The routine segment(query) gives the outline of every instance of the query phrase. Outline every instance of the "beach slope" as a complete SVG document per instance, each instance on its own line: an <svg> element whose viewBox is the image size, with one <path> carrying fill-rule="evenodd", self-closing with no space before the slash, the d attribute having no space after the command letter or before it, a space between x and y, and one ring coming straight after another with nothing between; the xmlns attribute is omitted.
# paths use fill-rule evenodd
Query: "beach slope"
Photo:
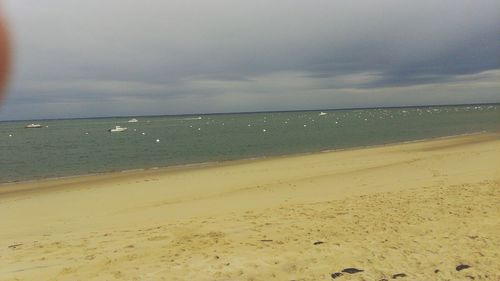
<svg viewBox="0 0 500 281"><path fill-rule="evenodd" d="M230 162L197 167L171 168L0 185L0 280L393 280L500 280L500 134L477 134L417 142L312 154Z"/></svg>

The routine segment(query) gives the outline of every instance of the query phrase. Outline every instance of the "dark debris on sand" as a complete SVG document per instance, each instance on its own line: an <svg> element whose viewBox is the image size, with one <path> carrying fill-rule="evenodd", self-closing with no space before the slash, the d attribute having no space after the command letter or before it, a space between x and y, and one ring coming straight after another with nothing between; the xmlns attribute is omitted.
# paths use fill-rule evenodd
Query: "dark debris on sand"
<svg viewBox="0 0 500 281"><path fill-rule="evenodd" d="M334 272L336 273L332 273L331 276L333 279L337 278L343 275L343 274L339 272Z"/></svg>
<svg viewBox="0 0 500 281"><path fill-rule="evenodd" d="M18 243L18 244L9 245L8 248L15 249L18 247L24 245L22 243Z"/></svg>
<svg viewBox="0 0 500 281"><path fill-rule="evenodd" d="M340 272L336 272L331 274L331 276L333 279L337 278L341 276L345 273L352 274L363 272L364 270L359 269L355 268L345 268Z"/></svg>
<svg viewBox="0 0 500 281"><path fill-rule="evenodd" d="M360 269L354 268L346 268L341 271L345 273L353 274L365 271Z"/></svg>
<svg viewBox="0 0 500 281"><path fill-rule="evenodd" d="M470 268L470 266L466 264L461 264L456 267L456 271L460 271L465 269Z"/></svg>
<svg viewBox="0 0 500 281"><path fill-rule="evenodd" d="M392 275L392 279L396 279L401 277L405 277L408 276L404 273L400 273Z"/></svg>

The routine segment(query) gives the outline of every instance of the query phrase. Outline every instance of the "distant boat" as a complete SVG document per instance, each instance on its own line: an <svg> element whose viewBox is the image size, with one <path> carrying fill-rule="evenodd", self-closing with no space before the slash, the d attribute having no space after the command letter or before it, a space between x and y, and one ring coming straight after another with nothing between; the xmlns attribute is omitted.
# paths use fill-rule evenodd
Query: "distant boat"
<svg viewBox="0 0 500 281"><path fill-rule="evenodd" d="M127 130L127 128L118 126L115 126L115 128L107 130L110 132L122 132Z"/></svg>
<svg viewBox="0 0 500 281"><path fill-rule="evenodd" d="M319 115L319 116L323 116L328 114L324 112L320 112Z"/></svg>
<svg viewBox="0 0 500 281"><path fill-rule="evenodd" d="M179 119L180 120L200 120L203 118L200 116L196 117L191 117Z"/></svg>
<svg viewBox="0 0 500 281"><path fill-rule="evenodd" d="M138 120L134 118L129 120L128 119L128 123L134 123L138 122Z"/></svg>
<svg viewBox="0 0 500 281"><path fill-rule="evenodd" d="M26 124L25 128L42 128L42 125L38 124L32 124L34 123L27 125Z"/></svg>

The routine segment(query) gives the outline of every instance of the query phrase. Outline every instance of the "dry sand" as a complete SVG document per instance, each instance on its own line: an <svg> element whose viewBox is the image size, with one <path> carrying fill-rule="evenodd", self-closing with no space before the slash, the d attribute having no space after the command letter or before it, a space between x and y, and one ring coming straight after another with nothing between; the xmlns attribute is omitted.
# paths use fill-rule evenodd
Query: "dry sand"
<svg viewBox="0 0 500 281"><path fill-rule="evenodd" d="M203 167L164 169L4 185L0 186L0 280L333 280L331 274L346 268L356 268L364 271L352 274L344 273L335 280L423 280L500 280L500 134L480 134L420 142L324 153L232 162ZM457 272L456 267L462 264L470 267Z"/></svg>

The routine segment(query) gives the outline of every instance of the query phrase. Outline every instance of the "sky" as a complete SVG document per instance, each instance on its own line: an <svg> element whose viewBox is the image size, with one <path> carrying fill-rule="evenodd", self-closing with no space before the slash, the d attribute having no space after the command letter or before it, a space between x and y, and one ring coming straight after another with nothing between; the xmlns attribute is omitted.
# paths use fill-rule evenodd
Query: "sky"
<svg viewBox="0 0 500 281"><path fill-rule="evenodd" d="M363 1L357 0L210 0L146 0L43 0L31 1L5 0L2 5L8 21L14 50L12 74L7 96L0 108L0 120L108 116L157 115L365 107L500 102L500 1L496 0L418 0Z"/></svg>

